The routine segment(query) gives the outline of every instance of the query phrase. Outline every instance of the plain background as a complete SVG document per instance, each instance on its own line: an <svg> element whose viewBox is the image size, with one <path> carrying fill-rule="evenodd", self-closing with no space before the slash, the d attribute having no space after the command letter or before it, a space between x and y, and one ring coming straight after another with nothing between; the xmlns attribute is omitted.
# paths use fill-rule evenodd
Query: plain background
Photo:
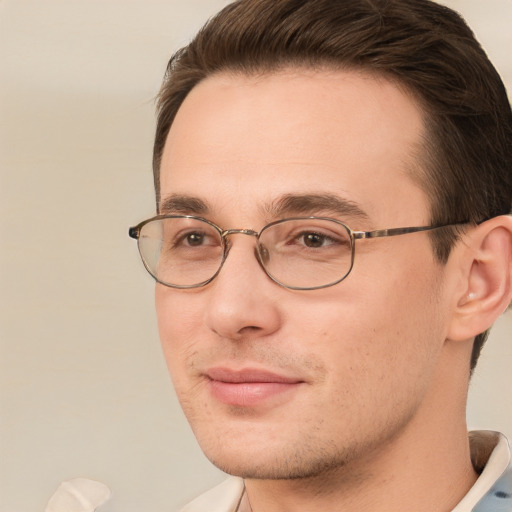
<svg viewBox="0 0 512 512"><path fill-rule="evenodd" d="M155 212L150 165L154 126L153 101L171 53L186 42L206 19L227 2L219 0L0 0L0 216L1 221L0 288L0 512L41 512L61 480L82 476L106 482L114 493L104 512L170 511L224 477L203 458L177 405L160 351L153 309L153 282L141 266L134 242L127 237L127 228ZM497 323L472 384L468 419L471 427L500 429L512 436L511 312ZM445 2L464 14L510 87L512 80L512 0L453 0Z"/></svg>

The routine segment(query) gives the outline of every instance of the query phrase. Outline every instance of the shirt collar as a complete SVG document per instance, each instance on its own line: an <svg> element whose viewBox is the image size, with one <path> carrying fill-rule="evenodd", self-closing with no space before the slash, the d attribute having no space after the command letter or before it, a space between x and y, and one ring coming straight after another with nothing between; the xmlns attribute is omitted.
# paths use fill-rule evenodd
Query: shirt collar
<svg viewBox="0 0 512 512"><path fill-rule="evenodd" d="M481 474L473 486L452 512L512 512L512 465L511 448L505 436L497 432L485 431L470 432L470 444L472 461L476 471Z"/></svg>

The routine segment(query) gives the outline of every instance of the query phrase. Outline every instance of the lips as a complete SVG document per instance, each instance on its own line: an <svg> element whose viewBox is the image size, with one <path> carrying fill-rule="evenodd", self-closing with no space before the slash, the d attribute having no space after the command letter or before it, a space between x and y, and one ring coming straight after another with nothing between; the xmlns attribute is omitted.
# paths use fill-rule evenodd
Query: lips
<svg viewBox="0 0 512 512"><path fill-rule="evenodd" d="M216 400L229 405L241 407L251 407L275 400L298 388L304 381L294 377L290 377L259 369L250 369L234 370L218 367L209 369L206 373L210 392Z"/></svg>

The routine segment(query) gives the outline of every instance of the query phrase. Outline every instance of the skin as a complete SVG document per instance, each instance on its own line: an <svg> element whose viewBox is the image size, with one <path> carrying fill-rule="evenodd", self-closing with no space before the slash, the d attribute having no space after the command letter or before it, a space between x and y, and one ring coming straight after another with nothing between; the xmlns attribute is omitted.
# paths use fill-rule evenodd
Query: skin
<svg viewBox="0 0 512 512"><path fill-rule="evenodd" d="M232 235L230 255L216 279L204 288L182 290L156 285L156 306L163 349L179 400L205 454L222 470L245 478L249 502L255 512L315 510L443 511L452 509L476 479L470 463L464 416L471 338L449 339L457 299L465 288L458 249L444 267L435 260L427 233L416 233L398 237L357 241L355 265L347 279L333 287L311 291L294 291L278 286L265 275L254 256L254 237ZM365 215L314 208L307 214L335 216L356 230L429 225L428 200L410 175L423 130L422 113L409 95L388 81L350 71L308 71L291 69L267 76L252 77L219 74L194 87L180 109L167 139L162 161L161 182L163 200L174 194L201 199L208 210L200 211L192 204L171 205L167 211L202 215L223 228L259 229L277 218L267 206L286 195L331 194L356 204ZM285 390L246 404L226 404L214 394L208 372L214 367L236 372L247 368L272 372L293 381ZM293 210L278 214L292 217Z"/></svg>

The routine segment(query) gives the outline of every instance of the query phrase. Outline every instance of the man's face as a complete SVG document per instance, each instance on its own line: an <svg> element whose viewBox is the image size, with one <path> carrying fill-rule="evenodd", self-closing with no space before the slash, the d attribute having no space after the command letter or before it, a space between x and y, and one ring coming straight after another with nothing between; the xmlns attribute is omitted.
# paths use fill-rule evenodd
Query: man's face
<svg viewBox="0 0 512 512"><path fill-rule="evenodd" d="M320 290L294 291L278 286L265 275L254 255L255 237L232 234L230 253L218 277L205 287L183 291L156 285L156 302L160 334L167 363L182 407L204 452L221 470L247 477L284 478L311 475L375 454L378 448L419 426L432 400L446 328L443 268L435 261L427 234L418 233L405 236L357 241L354 269L342 283ZM161 171L162 213L199 214L223 228L248 228L256 231L277 218L312 215L335 217L357 230L427 225L429 220L427 199L409 176L423 129L421 114L412 99L388 81L353 72L292 70L267 76L249 77L220 74L195 86L180 109L166 142ZM318 205L315 198L328 195L358 206L364 215ZM285 196L313 197L304 208L276 212L274 206ZM167 200L175 194L181 201Z"/></svg>

